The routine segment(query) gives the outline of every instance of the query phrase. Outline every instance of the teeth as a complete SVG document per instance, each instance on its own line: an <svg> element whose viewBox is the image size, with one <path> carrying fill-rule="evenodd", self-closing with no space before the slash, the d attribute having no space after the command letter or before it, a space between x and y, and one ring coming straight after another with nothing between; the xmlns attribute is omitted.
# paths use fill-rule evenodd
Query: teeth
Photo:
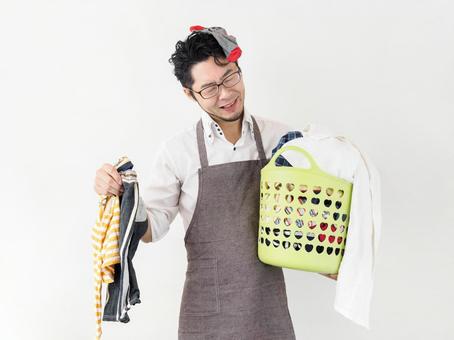
<svg viewBox="0 0 454 340"><path fill-rule="evenodd" d="M222 108L226 108L230 107L235 103L236 99L229 105L222 106Z"/></svg>

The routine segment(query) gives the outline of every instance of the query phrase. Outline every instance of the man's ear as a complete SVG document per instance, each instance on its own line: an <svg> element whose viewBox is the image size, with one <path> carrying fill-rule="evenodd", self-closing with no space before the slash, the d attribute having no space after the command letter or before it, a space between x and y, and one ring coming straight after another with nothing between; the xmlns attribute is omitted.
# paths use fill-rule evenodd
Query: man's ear
<svg viewBox="0 0 454 340"><path fill-rule="evenodd" d="M186 96L190 99L194 101L196 101L194 97L192 95L191 91L185 88L183 88L183 90Z"/></svg>

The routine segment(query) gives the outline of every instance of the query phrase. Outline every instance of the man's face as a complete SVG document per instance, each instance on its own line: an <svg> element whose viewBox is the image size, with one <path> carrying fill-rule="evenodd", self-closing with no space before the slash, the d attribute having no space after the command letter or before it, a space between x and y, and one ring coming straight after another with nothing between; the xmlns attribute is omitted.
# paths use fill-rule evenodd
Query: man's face
<svg viewBox="0 0 454 340"><path fill-rule="evenodd" d="M217 95L211 98L205 99L198 93L193 93L199 105L205 111L216 121L226 121L231 122L239 119L243 116L245 88L241 78L240 82L233 86L228 88L222 85L219 87L219 91ZM220 66L216 64L213 57L209 57L206 61L200 62L194 65L191 70L191 74L194 81L192 88L195 91L200 91L207 86L221 83L226 77L234 72L238 71L236 64L229 62L225 59L220 60L226 66ZM192 99L189 89L184 89L185 93ZM223 107L233 103L234 102L233 106L229 107Z"/></svg>

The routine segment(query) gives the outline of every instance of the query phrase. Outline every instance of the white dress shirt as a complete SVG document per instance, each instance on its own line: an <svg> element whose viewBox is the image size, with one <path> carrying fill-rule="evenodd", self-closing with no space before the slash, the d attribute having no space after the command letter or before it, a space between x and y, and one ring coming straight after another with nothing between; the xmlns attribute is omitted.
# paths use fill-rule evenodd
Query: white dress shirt
<svg viewBox="0 0 454 340"><path fill-rule="evenodd" d="M327 128L310 123L302 131L303 137L294 139L283 145L295 145L303 148L311 154L320 169L332 175L345 179L353 184L347 239L344 255L339 268L334 305L335 310L356 323L369 329L370 309L373 287L373 282L375 263L381 232L381 194L379 173L369 158L351 141L345 137L331 132ZM308 168L309 163L301 153L289 150L281 153L292 166Z"/></svg>
<svg viewBox="0 0 454 340"><path fill-rule="evenodd" d="M166 235L170 226L179 211L186 231L188 227L196 205L198 190L198 171L200 163L196 134L197 120L192 126L164 141L161 146L150 170L149 179L141 189L141 196L146 206L152 229L152 242L158 241ZM209 165L259 159L258 151L255 142L251 115L245 107L245 113L243 118L241 138L234 144L230 143L226 138L222 130L218 125L206 112L202 110L202 118L208 161ZM271 158L272 149L276 146L279 140L283 135L292 130L290 126L280 122L254 115L261 134L264 149L267 159Z"/></svg>

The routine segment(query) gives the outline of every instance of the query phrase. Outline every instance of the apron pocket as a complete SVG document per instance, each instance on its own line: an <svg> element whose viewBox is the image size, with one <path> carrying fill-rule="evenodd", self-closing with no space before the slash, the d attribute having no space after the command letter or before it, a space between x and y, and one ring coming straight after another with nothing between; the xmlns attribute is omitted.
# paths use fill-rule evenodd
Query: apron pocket
<svg viewBox="0 0 454 340"><path fill-rule="evenodd" d="M182 313L186 315L201 316L206 316L218 314L220 310L217 258L208 258L206 259L199 259L189 260L187 269L182 298Z"/></svg>

